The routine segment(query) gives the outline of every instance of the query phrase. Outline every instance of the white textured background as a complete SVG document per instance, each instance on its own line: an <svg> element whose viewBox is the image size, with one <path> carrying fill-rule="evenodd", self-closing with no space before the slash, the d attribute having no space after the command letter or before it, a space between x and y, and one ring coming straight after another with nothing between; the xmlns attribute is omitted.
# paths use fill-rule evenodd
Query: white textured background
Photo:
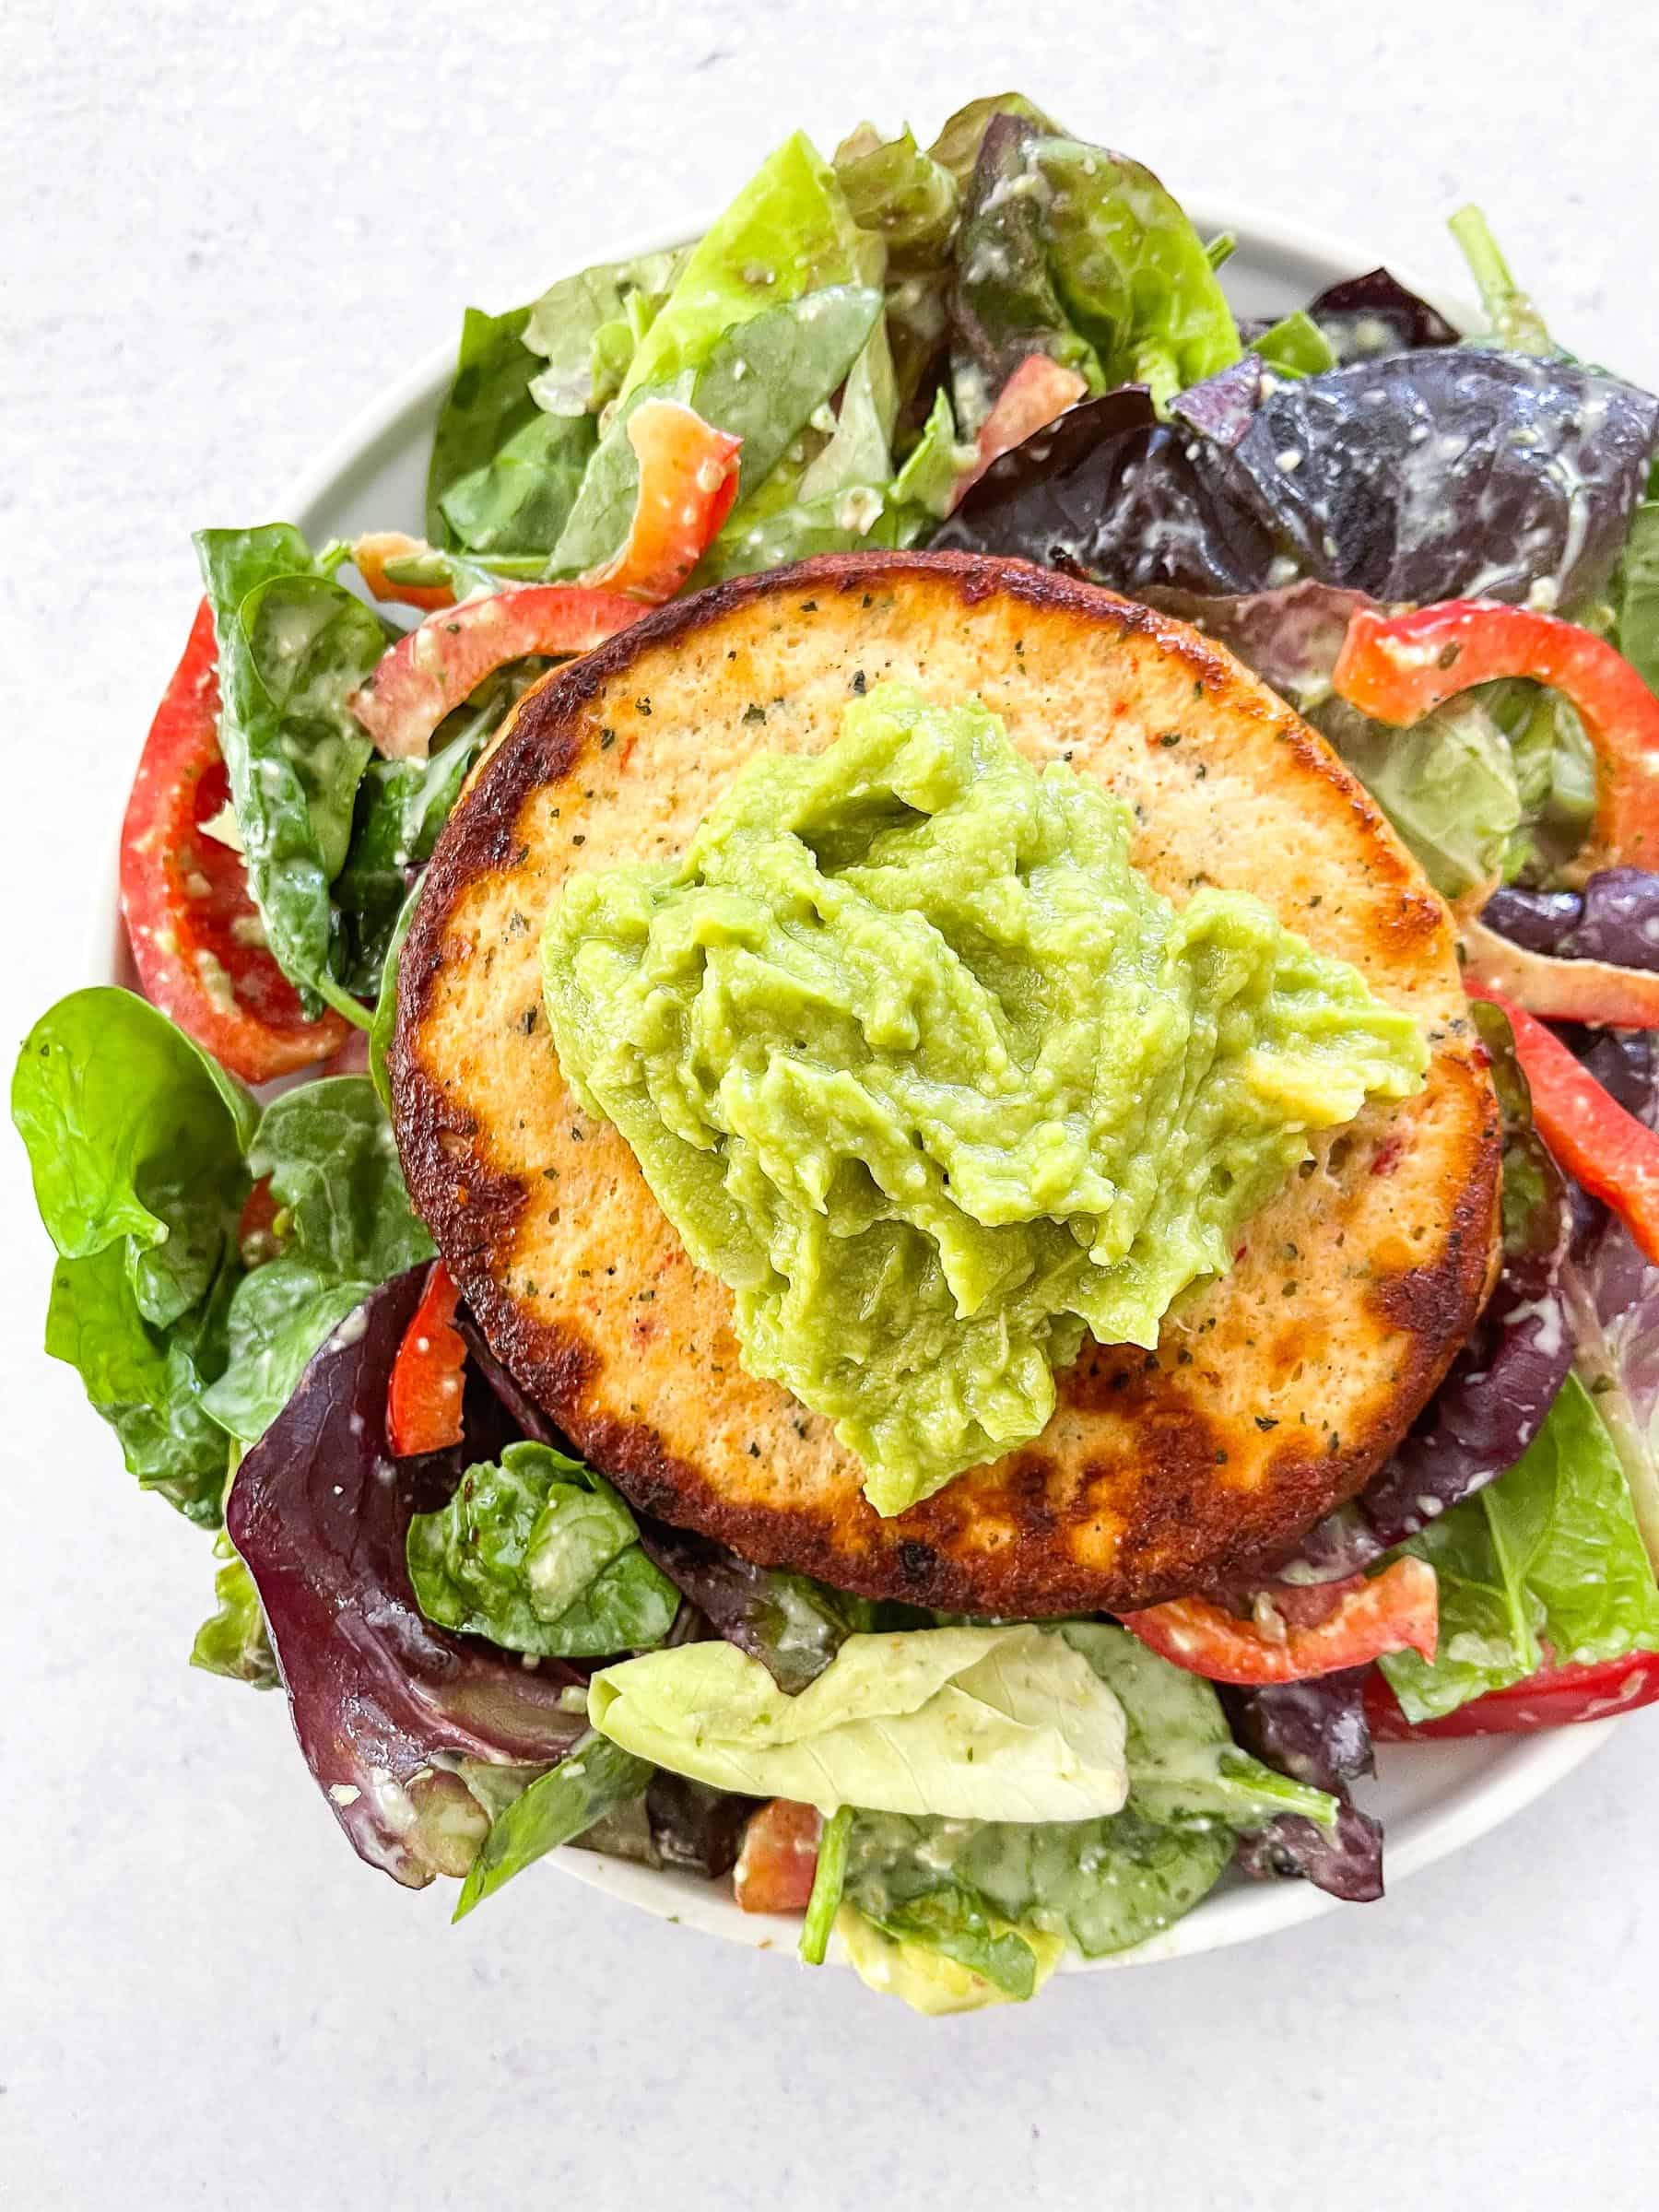
<svg viewBox="0 0 1659 2212"><path fill-rule="evenodd" d="M0 1361L6 1371L0 1581L0 2205L27 2210L307 2212L331 2205L748 2207L1629 2207L1650 2202L1659 1972L1659 1721L1644 1714L1552 1799L1392 1898L1240 1952L1054 1987L1028 2010L926 2024L857 1987L641 1920L551 1874L520 1882L465 1927L355 1867L297 1760L279 1705L183 1667L210 1579L201 1540L127 1483L74 1377L36 1354L48 1259L10 1137L0 1142ZM1316 7L1277 0L870 8L834 0L471 8L420 0L112 6L8 0L0 76L0 542L6 1034L86 975L88 910L132 761L194 603L192 526L263 518L321 443L477 301L510 305L601 243L711 206L795 123L830 143L866 112L930 129L963 97L1018 84L1081 130L1143 156L1179 189L1233 194L1457 282L1442 215L1477 194L1564 339L1643 380L1659 379L1657 18L1637 0L1573 16L1556 0Z"/></svg>

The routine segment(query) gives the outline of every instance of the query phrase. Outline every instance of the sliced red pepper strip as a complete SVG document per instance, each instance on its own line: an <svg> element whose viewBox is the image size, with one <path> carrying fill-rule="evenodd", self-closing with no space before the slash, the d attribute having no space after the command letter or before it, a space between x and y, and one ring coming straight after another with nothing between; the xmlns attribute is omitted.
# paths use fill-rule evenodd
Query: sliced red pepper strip
<svg viewBox="0 0 1659 2212"><path fill-rule="evenodd" d="M206 829L230 806L229 778L219 751L217 651L211 609L204 600L197 611L189 640L149 730L123 820L119 869L121 908L144 994L224 1066L249 1083L261 1083L310 1066L335 1051L350 1032L348 1023L331 1010L312 1023L267 947L241 853Z"/></svg>
<svg viewBox="0 0 1659 2212"><path fill-rule="evenodd" d="M1623 1658L1588 1664L1547 1666L1523 1681L1472 1700L1438 1718L1414 1724L1407 1720L1388 1683L1379 1670L1368 1677L1365 1687L1366 1712L1372 1734L1379 1741L1396 1742L1519 1734L1605 1719L1659 1701L1659 1653L1635 1652Z"/></svg>
<svg viewBox="0 0 1659 2212"><path fill-rule="evenodd" d="M1460 922L1459 929L1472 989L1492 985L1540 1019L1581 1022L1594 1026L1647 1030L1659 1028L1659 971L1637 971L1602 960L1560 959L1524 948L1473 918Z"/></svg>
<svg viewBox="0 0 1659 2212"><path fill-rule="evenodd" d="M784 1799L773 1799L759 1807L747 1823L734 1873L735 1901L747 1912L804 1914L812 1896L823 1822L814 1807Z"/></svg>
<svg viewBox="0 0 1659 2212"><path fill-rule="evenodd" d="M430 552L426 541L398 532L369 533L353 541L352 559L368 590L377 600L401 603L432 612L454 605L454 594L447 585L415 585L397 582L386 574L388 563Z"/></svg>
<svg viewBox="0 0 1659 2212"><path fill-rule="evenodd" d="M1500 678L1527 677L1563 694L1578 711L1598 760L1598 804L1589 840L1571 869L1577 878L1618 862L1645 867L1659 862L1659 700L1613 646L1583 628L1530 608L1471 600L1447 602L1394 617L1361 608L1353 616L1331 680L1338 695L1372 718L1399 726L1415 723L1459 691Z"/></svg>
<svg viewBox="0 0 1659 2212"><path fill-rule="evenodd" d="M453 1324L461 1294L441 1261L433 1264L419 1304L399 1347L388 1385L387 1425L389 1447L395 1457L414 1456L448 1448L461 1442L464 1371L467 1356L465 1343Z"/></svg>
<svg viewBox="0 0 1659 2212"><path fill-rule="evenodd" d="M1087 382L1077 373L1039 352L1026 356L1009 377L978 432L976 460L955 486L950 504L954 508L997 458L1037 433L1088 394Z"/></svg>
<svg viewBox="0 0 1659 2212"><path fill-rule="evenodd" d="M1626 1111L1582 1065L1566 1045L1513 1000L1486 983L1469 982L1469 994L1497 1004L1512 1022L1518 1059L1528 1082L1536 1126L1558 1162L1618 1215L1645 1255L1659 1265L1659 1135Z"/></svg>
<svg viewBox="0 0 1659 2212"><path fill-rule="evenodd" d="M1120 1617L1124 1626L1171 1663L1213 1680L1240 1685L1260 1685L1300 1680L1359 1665L1392 1651L1411 1647L1432 1661L1438 1634L1438 1588L1432 1568L1408 1555L1345 1595L1324 1619L1313 1626L1283 1625L1282 1634L1269 1636L1258 1620L1239 1618L1210 1601L1190 1597Z"/></svg>
<svg viewBox="0 0 1659 2212"><path fill-rule="evenodd" d="M429 616L389 651L349 703L380 751L390 758L425 758L438 724L499 666L529 655L575 655L590 650L639 618L643 610L636 600L579 585L535 585L470 601Z"/></svg>
<svg viewBox="0 0 1659 2212"><path fill-rule="evenodd" d="M729 513L737 495L740 438L717 429L683 403L655 400L641 404L627 420L627 435L640 464L640 484L628 536L611 559L582 576L582 584L621 593L653 605L667 600L685 583Z"/></svg>

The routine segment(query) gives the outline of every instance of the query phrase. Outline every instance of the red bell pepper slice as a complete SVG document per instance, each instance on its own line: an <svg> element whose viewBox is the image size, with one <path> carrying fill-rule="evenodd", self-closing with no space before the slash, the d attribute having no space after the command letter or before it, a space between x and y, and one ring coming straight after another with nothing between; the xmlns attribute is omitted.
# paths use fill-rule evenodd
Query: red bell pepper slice
<svg viewBox="0 0 1659 2212"><path fill-rule="evenodd" d="M740 438L717 429L683 403L656 400L641 403L627 420L627 435L640 464L640 484L628 536L611 559L582 576L582 584L624 594L653 605L667 600L684 584L727 517L737 495Z"/></svg>
<svg viewBox="0 0 1659 2212"><path fill-rule="evenodd" d="M361 535L352 544L352 559L369 591L376 600L402 603L431 612L454 605L454 594L447 584L417 585L399 582L387 576L388 563L430 552L425 541L396 531Z"/></svg>
<svg viewBox="0 0 1659 2212"><path fill-rule="evenodd" d="M1659 971L1636 971L1601 960L1556 958L1520 947L1475 919L1465 919L1458 925L1472 992L1490 984L1540 1019L1580 1022L1594 1026L1647 1030L1659 1028Z"/></svg>
<svg viewBox="0 0 1659 2212"><path fill-rule="evenodd" d="M1659 1701L1659 1653L1637 1651L1623 1658L1581 1665L1547 1666L1521 1682L1474 1700L1440 1717L1415 1724L1407 1720L1384 1677L1376 1671L1365 1682L1365 1708L1372 1734L1379 1741L1396 1742L1519 1734L1605 1719Z"/></svg>
<svg viewBox="0 0 1659 2212"><path fill-rule="evenodd" d="M1514 1001L1488 984L1469 982L1469 993L1499 1006L1512 1023L1518 1060L1528 1082L1536 1126L1554 1157L1583 1187L1617 1212L1647 1258L1659 1265L1659 1135L1630 1113L1585 1070L1566 1045Z"/></svg>
<svg viewBox="0 0 1659 2212"><path fill-rule="evenodd" d="M1323 1620L1306 1627L1280 1619L1271 1634L1260 1619L1239 1618L1210 1601L1189 1597L1120 1617L1123 1625L1171 1664L1217 1681L1246 1686L1296 1681L1362 1665L1385 1653L1410 1647L1432 1661L1438 1635L1438 1587L1433 1571L1423 1561L1408 1554L1377 1576L1347 1589Z"/></svg>
<svg viewBox="0 0 1659 2212"><path fill-rule="evenodd" d="M348 1024L332 1010L309 1022L297 993L268 950L241 853L205 829L229 806L229 779L218 748L217 653L211 610L205 600L198 609L185 651L154 718L127 803L122 833L119 869L121 907L144 994L230 1072L255 1085L327 1059L351 1031Z"/></svg>
<svg viewBox="0 0 1659 2212"><path fill-rule="evenodd" d="M950 500L953 509L998 457L1045 428L1087 394L1087 382L1077 373L1040 352L1028 355L1011 373L978 433L976 460L957 483Z"/></svg>
<svg viewBox="0 0 1659 2212"><path fill-rule="evenodd" d="M424 758L438 724L492 672L508 662L534 654L571 656L590 650L639 618L642 609L635 600L579 585L533 585L467 602L431 615L389 650L348 703L380 751L390 759Z"/></svg>
<svg viewBox="0 0 1659 2212"><path fill-rule="evenodd" d="M389 1381L387 1409L388 1442L395 1457L414 1456L458 1445L463 1436L462 1408L466 1345L453 1324L461 1293L441 1260L431 1269L420 1301L400 1345Z"/></svg>
<svg viewBox="0 0 1659 2212"><path fill-rule="evenodd" d="M1524 677L1560 692L1576 708L1598 759L1598 806L1588 842L1573 871L1582 877L1616 862L1645 867L1659 864L1659 700L1634 668L1608 642L1579 626L1530 608L1471 600L1449 601L1394 617L1362 608L1353 616L1331 680L1337 694L1371 718L1401 726L1416 722L1459 691L1500 678Z"/></svg>
<svg viewBox="0 0 1659 2212"><path fill-rule="evenodd" d="M776 1798L760 1806L747 1823L734 1874L735 1900L746 1912L804 1914L812 1896L823 1821L814 1806Z"/></svg>

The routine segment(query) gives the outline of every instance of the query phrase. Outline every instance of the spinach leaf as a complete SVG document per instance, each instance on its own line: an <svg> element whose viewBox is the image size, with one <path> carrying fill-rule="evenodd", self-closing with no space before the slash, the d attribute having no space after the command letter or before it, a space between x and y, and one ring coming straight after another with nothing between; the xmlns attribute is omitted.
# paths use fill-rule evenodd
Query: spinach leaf
<svg viewBox="0 0 1659 2212"><path fill-rule="evenodd" d="M454 375L435 426L426 491L426 536L441 547L462 542L452 535L443 503L452 488L485 469L508 441L535 422L539 413L529 389L538 371L538 359L523 341L533 310L523 307L494 317L469 307L464 317Z"/></svg>
<svg viewBox="0 0 1659 2212"><path fill-rule="evenodd" d="M603 1818L641 1794L653 1776L651 1766L591 1731L552 1769L535 1780L496 1815L465 1879L452 1919L458 1922L494 1891L548 1852L578 1838Z"/></svg>
<svg viewBox="0 0 1659 2212"><path fill-rule="evenodd" d="M201 1391L225 1363L227 1300L240 1266L234 1231L249 1182L241 1157L258 1114L250 1094L153 1007L124 990L100 986L70 994L34 1025L20 1053L12 1086L12 1114L29 1153L39 1210L59 1253L47 1322L47 1351L80 1371L91 1401L120 1434L128 1470L201 1524L216 1525L226 1472L224 1441L200 1410Z"/></svg>
<svg viewBox="0 0 1659 2212"><path fill-rule="evenodd" d="M1568 1377L1525 1455L1497 1481L1434 1521L1405 1547L1434 1566L1440 1583L1440 1649L1432 1664L1415 1653L1391 1653L1380 1663L1405 1712L1413 1722L1439 1716L1486 1692L1520 1682L1549 1660L1563 1664L1615 1659L1635 1650L1659 1650L1659 1597L1617 1449L1590 1395L1575 1375Z"/></svg>
<svg viewBox="0 0 1659 2212"><path fill-rule="evenodd" d="M328 888L345 862L358 784L373 747L347 702L385 652L389 633L378 616L317 567L299 533L286 524L242 531L197 532L194 543L214 615L221 699L219 734L252 892L273 953L313 1017L325 1000L361 1023L362 1010L340 989L331 967L335 920Z"/></svg>
<svg viewBox="0 0 1659 2212"><path fill-rule="evenodd" d="M358 795L357 818L348 859L335 885L335 899L342 914L347 948L342 970L347 989L365 998L378 994L390 939L415 872L429 858L441 830L480 750L526 685L511 683L512 670L501 670L480 688L480 705L467 709L460 734L440 739L427 759L376 759L369 765Z"/></svg>
<svg viewBox="0 0 1659 2212"><path fill-rule="evenodd" d="M577 498L585 469L598 441L593 416L536 413L501 444L485 465L451 484L439 502L453 543L484 558L548 553L559 538Z"/></svg>
<svg viewBox="0 0 1659 2212"><path fill-rule="evenodd" d="M229 1364L202 1401L207 1414L246 1444L261 1437L288 1400L309 1359L380 1283L433 1254L431 1241L411 1208L388 1124L371 1082L362 1076L321 1080L285 1094L267 1110L247 1159L253 1176L269 1178L284 1246L281 1256L252 1271L237 1287L229 1307Z"/></svg>
<svg viewBox="0 0 1659 2212"><path fill-rule="evenodd" d="M452 1630L478 1635L506 1649L546 1656L595 1656L648 1647L665 1640L678 1610L680 1594L641 1547L637 1524L615 1490L585 1465L543 1442L526 1441L507 1445L498 1462L471 1465L444 1506L410 1520L406 1564L417 1598L426 1618Z"/></svg>

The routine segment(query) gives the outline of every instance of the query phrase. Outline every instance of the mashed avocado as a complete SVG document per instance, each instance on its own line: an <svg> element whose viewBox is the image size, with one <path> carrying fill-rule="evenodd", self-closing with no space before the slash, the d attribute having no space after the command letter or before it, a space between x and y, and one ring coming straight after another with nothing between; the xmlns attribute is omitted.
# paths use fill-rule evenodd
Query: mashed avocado
<svg viewBox="0 0 1659 2212"><path fill-rule="evenodd" d="M1306 1133L1347 1122L1371 1095L1400 1097L1418 1088L1429 1054L1417 1023L1374 998L1352 967L1317 954L1251 896L1202 889L1178 911L1129 864L1132 818L1124 803L1065 766L1032 767L978 703L943 707L891 683L846 706L841 736L820 755L756 758L708 814L680 865L620 865L570 880L545 925L543 961L548 1015L563 1072L583 1105L617 1124L692 1259L732 1288L745 1363L826 1417L867 1468L866 1497L888 1515L1041 1432L1055 1406L1054 1370L1076 1359L1085 1335L1152 1347L1168 1306L1191 1282L1226 1270L1241 1227L1307 1155Z"/></svg>

